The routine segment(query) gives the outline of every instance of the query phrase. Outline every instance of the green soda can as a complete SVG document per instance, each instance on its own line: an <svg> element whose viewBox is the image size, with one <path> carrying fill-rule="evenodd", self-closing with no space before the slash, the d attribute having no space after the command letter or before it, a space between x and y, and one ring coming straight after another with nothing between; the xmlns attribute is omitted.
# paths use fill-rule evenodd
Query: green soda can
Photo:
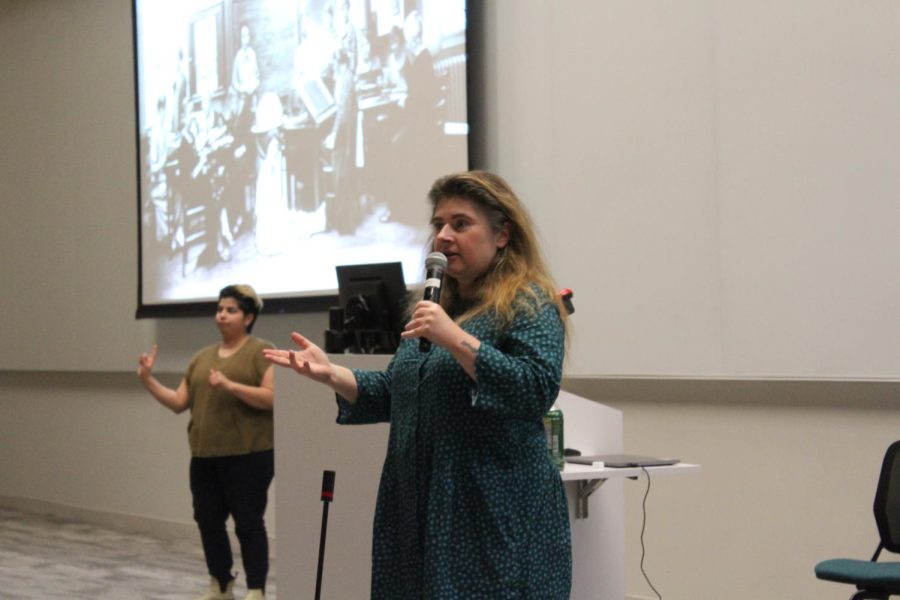
<svg viewBox="0 0 900 600"><path fill-rule="evenodd" d="M564 448L564 419L562 411L554 405L544 416L543 420L548 449L550 457L559 470L563 470L565 465Z"/></svg>

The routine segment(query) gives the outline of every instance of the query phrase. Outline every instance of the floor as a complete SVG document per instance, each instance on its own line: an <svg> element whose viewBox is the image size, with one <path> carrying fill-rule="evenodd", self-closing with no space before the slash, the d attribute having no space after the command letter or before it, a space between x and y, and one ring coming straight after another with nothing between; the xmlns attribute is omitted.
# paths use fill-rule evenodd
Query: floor
<svg viewBox="0 0 900 600"><path fill-rule="evenodd" d="M179 540L118 531L42 513L0 506L0 597L4 600L47 600L61 598L69 600L193 600L204 593L209 582L198 538ZM276 598L273 563L267 586L267 598ZM236 598L241 599L245 592L243 576L239 574L235 589ZM235 563L240 566L240 558L235 547Z"/></svg>

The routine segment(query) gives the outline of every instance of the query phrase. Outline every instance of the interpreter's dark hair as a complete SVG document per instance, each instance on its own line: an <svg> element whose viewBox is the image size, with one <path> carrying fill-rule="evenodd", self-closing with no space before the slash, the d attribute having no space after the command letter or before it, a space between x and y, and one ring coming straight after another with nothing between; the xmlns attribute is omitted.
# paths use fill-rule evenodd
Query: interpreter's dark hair
<svg viewBox="0 0 900 600"><path fill-rule="evenodd" d="M252 287L246 284L234 284L222 288L219 293L219 300L226 298L231 298L236 301L240 310L245 314L253 315L253 320L246 326L246 333L251 333L252 329L263 306L263 302Z"/></svg>

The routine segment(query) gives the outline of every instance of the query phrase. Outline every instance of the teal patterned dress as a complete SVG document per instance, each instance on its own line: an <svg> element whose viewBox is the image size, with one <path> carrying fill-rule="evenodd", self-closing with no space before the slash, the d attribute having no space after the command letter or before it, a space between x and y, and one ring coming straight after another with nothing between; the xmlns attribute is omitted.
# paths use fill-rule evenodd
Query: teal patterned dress
<svg viewBox="0 0 900 600"><path fill-rule="evenodd" d="M356 404L338 397L339 424L391 423L388 447L381 478L374 521L371 598L375 600L460 599L567 599L570 595L572 562L567 503L560 475L548 456L542 418L559 393L565 337L556 307L545 303L531 312L524 310L501 332L491 315L482 315L466 322L462 327L482 342L475 364L477 384L464 371L446 349L435 345L427 354L419 351L418 340L404 340L385 372L354 370L360 392Z"/></svg>

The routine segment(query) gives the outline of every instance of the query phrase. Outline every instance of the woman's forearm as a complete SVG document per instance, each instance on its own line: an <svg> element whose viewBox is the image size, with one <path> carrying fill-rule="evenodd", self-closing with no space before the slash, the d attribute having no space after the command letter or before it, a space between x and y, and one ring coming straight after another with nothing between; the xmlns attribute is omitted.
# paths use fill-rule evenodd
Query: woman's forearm
<svg viewBox="0 0 900 600"><path fill-rule="evenodd" d="M253 386L232 382L229 383L228 391L236 397L248 405L261 410L272 410L274 403L274 393L272 388Z"/></svg>
<svg viewBox="0 0 900 600"><path fill-rule="evenodd" d="M358 398L358 387L356 379L352 371L348 368L337 365L332 365L332 374L327 384L336 393L353 404Z"/></svg>
<svg viewBox="0 0 900 600"><path fill-rule="evenodd" d="M183 379L177 390L165 386L155 378L151 373L146 376L140 378L143 385L159 403L176 413L180 413L187 409L189 404L186 389L186 385Z"/></svg>

